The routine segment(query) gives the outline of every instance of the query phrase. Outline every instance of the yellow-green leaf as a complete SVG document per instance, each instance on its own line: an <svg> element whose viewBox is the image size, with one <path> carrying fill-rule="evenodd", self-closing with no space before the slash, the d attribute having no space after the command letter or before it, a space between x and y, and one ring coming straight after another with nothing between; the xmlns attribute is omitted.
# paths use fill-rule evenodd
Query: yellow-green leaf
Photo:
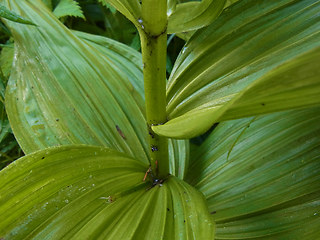
<svg viewBox="0 0 320 240"><path fill-rule="evenodd" d="M317 0L309 1L305 0L299 1L288 0L282 1L265 1L243 0L229 7L212 25L195 33L182 51L176 62L169 80L167 91L167 110L169 122L164 125L154 127L155 132L161 135L179 138L191 137L201 134L210 128L215 122L242 117L288 109L312 106L319 104L320 84L319 72L320 52L320 19L319 14L320 4ZM183 127L184 131L176 130L179 129Z"/></svg>
<svg viewBox="0 0 320 240"><path fill-rule="evenodd" d="M170 11L168 13L168 33L178 33L190 31L198 29L207 26L215 20L220 14L225 4L226 0L204 0L200 1L193 1L185 3L178 4L173 8L171 4L168 6Z"/></svg>
<svg viewBox="0 0 320 240"><path fill-rule="evenodd" d="M79 146L63 146L40 151L19 159L0 172L0 237L7 239L105 239L214 239L214 223L202 194L189 185L175 177L170 177L163 182L153 186L151 182L142 182L147 166L121 153L101 147Z"/></svg>
<svg viewBox="0 0 320 240"><path fill-rule="evenodd" d="M87 144L105 146L125 152L143 162L148 163L148 147L146 141L147 131L145 122L141 84L143 80L141 67L142 63L140 54L132 49L114 41L86 34L73 33L60 23L58 19L38 0L22 1L16 4L11 3L12 8L36 22L40 26L36 27L8 23L15 41L15 54L12 73L9 80L6 98L6 105L10 122L16 137L23 150L27 153L55 145L72 144ZM81 35L80 39L77 35Z"/></svg>

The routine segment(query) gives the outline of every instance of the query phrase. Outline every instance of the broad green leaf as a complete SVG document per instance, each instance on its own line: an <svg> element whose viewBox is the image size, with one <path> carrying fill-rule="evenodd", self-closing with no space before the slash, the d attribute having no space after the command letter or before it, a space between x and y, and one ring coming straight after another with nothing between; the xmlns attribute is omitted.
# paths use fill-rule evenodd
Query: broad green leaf
<svg viewBox="0 0 320 240"><path fill-rule="evenodd" d="M13 11L11 11L7 8L4 5L0 4L0 17L3 18L7 19L11 21L24 24L35 25L33 22L28 19L21 16L17 14Z"/></svg>
<svg viewBox="0 0 320 240"><path fill-rule="evenodd" d="M140 0L100 0L98 1L105 5L108 3L112 5L114 7L125 16L133 23L137 26L139 26L141 25L140 20L141 22L141 5L139 1Z"/></svg>
<svg viewBox="0 0 320 240"><path fill-rule="evenodd" d="M202 194L189 185L175 177L170 177L164 182L153 187L151 182L142 182L143 177L148 166L130 158L123 154L106 148L85 146L61 146L37 152L16 161L0 172L0 236L7 239L141 239L213 239L214 229L214 223L208 211L205 200Z"/></svg>
<svg viewBox="0 0 320 240"><path fill-rule="evenodd" d="M57 6L54 8L53 13L56 17L61 18L61 17L70 16L79 17L85 19L85 17L79 5L79 3L74 0L60 0Z"/></svg>
<svg viewBox="0 0 320 240"><path fill-rule="evenodd" d="M194 1L183 3L177 4L175 7L172 2L168 7L168 33L177 33L190 31L198 29L207 26L215 20L220 14L225 4L226 0L204 0L200 1Z"/></svg>
<svg viewBox="0 0 320 240"><path fill-rule="evenodd" d="M186 180L206 195L210 210L213 214L217 223L217 234L216 239L273 239L277 240L294 239L314 240L319 236L320 220L320 194L319 190L320 184L320 107L300 110L294 110L236 120L227 121L219 124L202 145L192 151L191 162Z"/></svg>
<svg viewBox="0 0 320 240"><path fill-rule="evenodd" d="M33 8L32 18L38 19L40 28L21 28L15 29L15 44L16 56L14 64L14 71L9 82L9 88L6 95L8 113L15 135L23 150L27 153L56 145L77 144L85 144L106 146L129 154L144 162L148 162L147 130L145 116L144 94L141 55L129 47L107 38L79 32L71 32L60 24L49 12L29 3ZM174 153L170 158L172 174L180 177L184 177L188 159L188 142L172 140L170 144ZM41 13L47 13L47 19L37 14ZM26 38L22 40L20 36L21 32L25 34ZM35 36L39 37L35 46L34 41ZM28 68L24 67L27 62ZM179 149L179 153L175 152Z"/></svg>
<svg viewBox="0 0 320 240"><path fill-rule="evenodd" d="M311 106L319 103L320 83L319 74L320 18L319 14L320 4L317 0L310 0L295 1L291 0L279 1L265 1L243 0L231 6L210 26L197 32L186 45L177 60L169 80L167 91L167 109L169 120L167 124L153 128L158 134L179 138L196 136L206 131L214 122L299 107ZM260 94L254 94L256 90Z"/></svg>
<svg viewBox="0 0 320 240"><path fill-rule="evenodd" d="M88 34L86 40L81 39L62 25L40 1L22 1L17 4L10 2L13 9L32 19L40 27L35 27L8 23L13 34L15 42L15 55L13 69L8 85L6 100L6 105L9 118L16 137L23 150L27 153L55 145L72 144L85 144L105 146L125 152L143 162L148 163L148 147L146 141L147 132L144 115L141 108L143 100L132 83L142 81L142 70L136 66L141 64L141 56L137 52L114 41L102 40ZM109 42L108 49L102 51L99 42ZM136 60L133 64L130 60ZM93 42L97 39L98 43Z"/></svg>

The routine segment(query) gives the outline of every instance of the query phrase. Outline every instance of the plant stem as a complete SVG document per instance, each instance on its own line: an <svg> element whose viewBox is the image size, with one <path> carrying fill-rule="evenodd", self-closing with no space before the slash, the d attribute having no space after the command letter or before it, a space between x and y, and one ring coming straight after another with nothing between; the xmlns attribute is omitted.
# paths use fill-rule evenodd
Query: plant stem
<svg viewBox="0 0 320 240"><path fill-rule="evenodd" d="M149 137L151 164L151 168L156 177L162 179L168 176L169 172L168 147L168 141L166 137L162 137L157 135L152 131L151 126L156 125L163 124L167 121L166 116L166 63L167 17L166 13L167 9L167 0L142 0L142 14L141 19L138 20L141 25L139 28L143 61L144 86L145 90L146 108L146 114L149 133Z"/></svg>

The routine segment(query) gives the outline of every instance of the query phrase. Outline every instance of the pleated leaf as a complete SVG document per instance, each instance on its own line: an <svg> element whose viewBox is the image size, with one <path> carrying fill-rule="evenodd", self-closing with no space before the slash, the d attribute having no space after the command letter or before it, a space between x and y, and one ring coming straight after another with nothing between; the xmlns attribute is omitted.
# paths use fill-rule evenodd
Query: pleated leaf
<svg viewBox="0 0 320 240"><path fill-rule="evenodd" d="M211 211L217 223L217 239L288 239L292 240L299 239L309 240L318 239L320 224L320 135L320 107L301 110L294 110L261 116L223 122L219 124L204 143L192 151L191 162L187 177L187 181L205 194Z"/></svg>
<svg viewBox="0 0 320 240"><path fill-rule="evenodd" d="M171 174L183 180L184 179L189 166L189 140L184 140L168 139L169 160L169 170Z"/></svg>
<svg viewBox="0 0 320 240"><path fill-rule="evenodd" d="M202 194L189 185L175 177L171 177L164 182L153 187L151 183L142 181L148 166L128 157L121 153L101 147L79 146L62 146L39 151L16 161L0 172L0 237L6 239L156 239L213 239L214 225Z"/></svg>
<svg viewBox="0 0 320 240"><path fill-rule="evenodd" d="M161 126L153 127L158 134L180 138L196 136L208 130L215 122L299 107L304 107L319 104L320 84L319 72L320 36L320 2L316 0L295 1L291 0L279 1L265 1L243 0L231 6L210 26L197 32L185 46L176 62L169 80L167 91L167 111L169 118L169 122Z"/></svg>
<svg viewBox="0 0 320 240"><path fill-rule="evenodd" d="M177 33L190 31L198 29L207 26L215 20L219 16L222 11L224 6L225 6L226 0L204 0L200 1L192 1L190 2L177 4L174 8L172 3L168 5L169 16L168 19L168 33Z"/></svg>
<svg viewBox="0 0 320 240"><path fill-rule="evenodd" d="M122 44L107 38L69 30L61 26L48 12L48 25L43 29L18 29L24 32L25 30L28 37L21 42L19 36L16 40L16 54L22 54L20 58L15 58L14 72L11 77L6 98L10 120L14 130L15 135L23 149L27 153L56 145L77 144L86 144L107 146L128 153L147 163L147 138L148 134L146 128L144 94L141 54ZM185 174L188 162L188 141L169 140L169 146L173 153L170 157L171 166L171 173L182 178ZM51 43L52 52L47 52L38 46L34 46L34 41L29 38L34 38L33 31L40 35L44 33L54 39ZM55 30L65 31L70 38L61 41L60 32L45 32L56 24ZM43 12L41 6L38 10L33 4L35 13L29 13L36 19L39 11ZM47 49L47 38L40 38L40 45ZM71 52L67 55L61 56L66 50ZM25 68L25 63L35 68ZM79 55L78 47L83 50ZM64 50L59 54L58 48ZM29 44L36 49L28 48ZM70 75L75 77L69 79Z"/></svg>
<svg viewBox="0 0 320 240"><path fill-rule="evenodd" d="M140 94L142 77L141 62L141 56L137 52L114 41L92 36L88 34L81 34L82 40L66 28L38 1L29 1L9 2L16 11L38 23L38 27L30 27L25 25L11 24L10 26L15 42L15 54L12 73L8 85L6 100L6 105L9 118L16 137L23 150L27 153L52 146L76 143L107 146L129 154L142 162L148 162L146 137L147 133L143 108L143 99ZM135 86L140 86L140 90L136 90ZM100 44L104 44L103 50Z"/></svg>

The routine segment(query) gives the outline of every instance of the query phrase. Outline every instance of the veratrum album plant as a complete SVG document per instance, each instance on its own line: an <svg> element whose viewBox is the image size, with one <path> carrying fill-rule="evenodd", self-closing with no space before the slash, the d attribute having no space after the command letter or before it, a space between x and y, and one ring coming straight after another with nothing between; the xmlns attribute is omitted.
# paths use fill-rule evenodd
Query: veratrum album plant
<svg viewBox="0 0 320 240"><path fill-rule="evenodd" d="M214 0L190 1L164 0L100 0L102 4L110 4L129 19L139 30L142 54L123 44L101 36L70 30L58 20L63 7L53 12L50 8L51 1L31 0L1 0L1 15L14 40L14 53L12 69L5 96L6 109L14 135L26 155L0 171L0 239L132 239L141 240L230 239L317 240L320 236L320 0L242 0L236 1ZM166 42L168 33L189 38L175 62L170 77L166 80ZM205 133L209 136L198 146L188 140ZM77 3L70 0L62 3Z"/></svg>

